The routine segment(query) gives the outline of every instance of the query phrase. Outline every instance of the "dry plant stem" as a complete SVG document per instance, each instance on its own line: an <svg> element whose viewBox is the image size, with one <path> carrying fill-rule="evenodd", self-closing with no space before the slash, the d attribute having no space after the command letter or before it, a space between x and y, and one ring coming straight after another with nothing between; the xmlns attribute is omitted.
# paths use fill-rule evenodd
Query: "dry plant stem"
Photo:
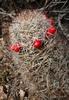
<svg viewBox="0 0 69 100"><path fill-rule="evenodd" d="M0 9L0 15L8 16L13 19L14 18L13 14L9 13L8 13L4 10L1 8Z"/></svg>
<svg viewBox="0 0 69 100"><path fill-rule="evenodd" d="M69 13L69 11L68 10L64 11L65 10L61 11L63 10L53 10L49 12L58 13Z"/></svg>
<svg viewBox="0 0 69 100"><path fill-rule="evenodd" d="M1 15L8 16L13 19L15 17L12 15L4 12L0 12Z"/></svg>

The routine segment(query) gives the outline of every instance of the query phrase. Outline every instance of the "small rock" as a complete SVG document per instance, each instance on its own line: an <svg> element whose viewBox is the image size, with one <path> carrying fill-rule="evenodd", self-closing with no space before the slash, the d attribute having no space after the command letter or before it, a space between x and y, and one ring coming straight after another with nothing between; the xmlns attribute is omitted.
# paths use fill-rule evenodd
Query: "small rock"
<svg viewBox="0 0 69 100"><path fill-rule="evenodd" d="M24 91L20 89L19 93L20 95L20 100L23 100L25 93Z"/></svg>

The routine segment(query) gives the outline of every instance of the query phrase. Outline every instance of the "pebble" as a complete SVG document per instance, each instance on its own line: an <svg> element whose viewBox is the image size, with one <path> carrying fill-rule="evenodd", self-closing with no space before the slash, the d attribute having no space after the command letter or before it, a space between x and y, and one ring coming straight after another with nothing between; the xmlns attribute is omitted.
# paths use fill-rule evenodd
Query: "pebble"
<svg viewBox="0 0 69 100"><path fill-rule="evenodd" d="M20 100L23 100L24 98L25 92L24 91L20 89L19 93L20 95Z"/></svg>

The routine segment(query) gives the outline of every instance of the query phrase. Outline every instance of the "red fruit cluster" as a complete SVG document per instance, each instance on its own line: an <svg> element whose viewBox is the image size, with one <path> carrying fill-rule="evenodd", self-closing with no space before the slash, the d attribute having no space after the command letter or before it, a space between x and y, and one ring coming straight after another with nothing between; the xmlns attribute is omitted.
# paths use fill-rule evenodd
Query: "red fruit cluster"
<svg viewBox="0 0 69 100"><path fill-rule="evenodd" d="M55 34L57 30L54 25L55 25L55 21L54 21L53 17L48 18L47 13L48 12L44 12L44 14L51 26L51 27L48 28L46 32L46 37L50 37L55 35L53 34Z"/></svg>
<svg viewBox="0 0 69 100"><path fill-rule="evenodd" d="M53 18L49 18L48 19L47 14L48 13L44 12L45 16L48 20L51 26L51 27L48 28L45 35L46 35L46 37L54 36L54 35L57 31L57 30L54 25L55 23ZM10 47L10 50L16 52L20 52L20 51L22 47L20 43L14 43L16 44L12 44ZM34 45L34 48L40 49L42 47L43 41L39 39L35 39L37 40L34 40L33 47ZM37 32L37 36L39 33L40 32Z"/></svg>
<svg viewBox="0 0 69 100"><path fill-rule="evenodd" d="M49 36L54 36L54 35L56 32L57 31L55 27L53 26L51 26L51 27L47 29L46 35Z"/></svg>
<svg viewBox="0 0 69 100"><path fill-rule="evenodd" d="M14 44L13 43L10 47L10 50L16 52L20 52L21 48L22 48L21 44L17 43Z"/></svg>
<svg viewBox="0 0 69 100"><path fill-rule="evenodd" d="M38 39L36 40L35 40L33 44L34 48L38 48L38 49L42 47L42 40Z"/></svg>

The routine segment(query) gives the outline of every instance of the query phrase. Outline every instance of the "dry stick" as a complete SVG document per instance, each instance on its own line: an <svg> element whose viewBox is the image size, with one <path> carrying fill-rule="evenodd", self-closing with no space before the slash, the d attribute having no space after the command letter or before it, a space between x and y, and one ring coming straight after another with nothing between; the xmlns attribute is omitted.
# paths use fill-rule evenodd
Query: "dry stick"
<svg viewBox="0 0 69 100"><path fill-rule="evenodd" d="M62 11L62 7L63 9L68 2L68 0L64 1L64 2L63 1L59 2L55 1L56 2L50 1L49 5L48 3L47 6L44 6L41 8L37 10L40 11L47 10L48 12L48 8L51 9L53 7L57 6L58 2L60 4L61 3L65 3L64 4L61 8L61 10L60 11L56 10L49 10L49 12L60 13L69 13L69 11Z"/></svg>
<svg viewBox="0 0 69 100"><path fill-rule="evenodd" d="M6 12L4 9L0 8L1 13L2 12L3 12L7 13Z"/></svg>
<svg viewBox="0 0 69 100"><path fill-rule="evenodd" d="M4 12L0 12L1 16L2 15L8 16L13 19L14 17L12 14Z"/></svg>
<svg viewBox="0 0 69 100"><path fill-rule="evenodd" d="M53 10L48 12L59 13L69 13L69 11L67 9L66 11L62 10Z"/></svg>
<svg viewBox="0 0 69 100"><path fill-rule="evenodd" d="M45 0L45 1L44 5L45 7L48 2L48 0Z"/></svg>
<svg viewBox="0 0 69 100"><path fill-rule="evenodd" d="M64 1L64 5L61 8L60 10L53 10L48 12L54 12L54 13L69 13L69 10L66 9L67 10L63 9L68 1L68 0ZM54 2L55 4L50 6L50 8L54 6L57 6L58 3L57 2ZM60 5L60 2L59 2ZM53 2L52 2L53 3ZM63 3L63 2L62 3ZM62 10L63 9L63 10Z"/></svg>
<svg viewBox="0 0 69 100"><path fill-rule="evenodd" d="M61 8L62 10L64 8L68 1L69 0L66 0L64 4Z"/></svg>
<svg viewBox="0 0 69 100"><path fill-rule="evenodd" d="M57 4L60 4L61 2L61 4L66 2L64 1L56 1ZM51 2L54 3L56 2Z"/></svg>
<svg viewBox="0 0 69 100"><path fill-rule="evenodd" d="M43 11L50 7L52 3L53 0L51 0L49 4L45 6L41 7L43 8L38 9L38 11ZM53 5L52 4L52 6L53 6Z"/></svg>

